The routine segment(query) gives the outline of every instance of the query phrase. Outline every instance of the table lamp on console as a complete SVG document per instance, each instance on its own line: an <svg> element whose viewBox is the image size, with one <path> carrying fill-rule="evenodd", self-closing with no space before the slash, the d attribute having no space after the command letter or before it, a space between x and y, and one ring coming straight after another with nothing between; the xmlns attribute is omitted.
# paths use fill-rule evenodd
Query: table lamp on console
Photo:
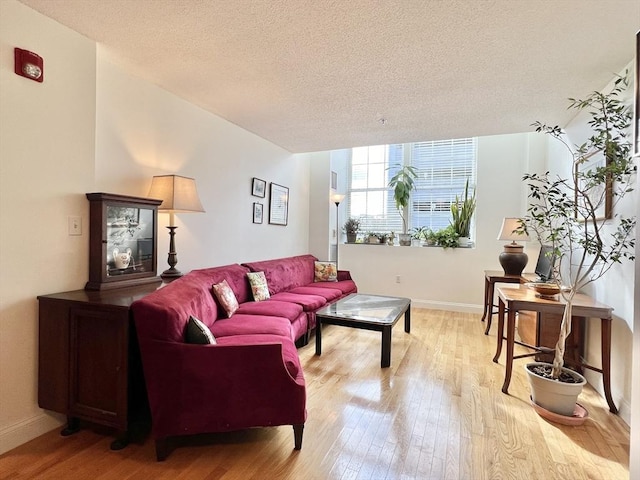
<svg viewBox="0 0 640 480"><path fill-rule="evenodd" d="M521 218L504 218L498 239L502 241L511 241L511 243L504 245L504 250L499 256L500 263L506 275L521 275L528 261L528 256L523 251L524 246L516 243L517 240L524 241L529 241L529 237L526 233L522 233L517 230L521 227Z"/></svg>
<svg viewBox="0 0 640 480"><path fill-rule="evenodd" d="M170 222L167 228L169 229L170 241L168 259L169 268L161 274L161 278L166 281L170 281L180 277L183 274L175 268L177 261L177 256L174 237L176 229L174 215L175 213L198 212L205 212L199 199L194 179L176 175L162 175L153 177L151 186L148 197L163 200L162 204L159 206L158 211L164 213L170 213Z"/></svg>

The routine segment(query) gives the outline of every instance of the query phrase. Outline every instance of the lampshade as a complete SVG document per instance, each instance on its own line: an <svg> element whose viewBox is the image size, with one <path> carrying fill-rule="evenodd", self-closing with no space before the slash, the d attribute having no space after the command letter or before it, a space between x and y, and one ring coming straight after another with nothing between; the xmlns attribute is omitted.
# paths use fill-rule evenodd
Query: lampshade
<svg viewBox="0 0 640 480"><path fill-rule="evenodd" d="M529 237L527 234L521 233L517 231L521 226L522 222L520 218L504 218L501 229L499 235L497 239L504 241L511 241L515 244L516 240L529 241Z"/></svg>
<svg viewBox="0 0 640 480"><path fill-rule="evenodd" d="M162 199L163 203L159 206L158 211L163 212L177 213L184 212L204 212L197 192L195 179L176 175L153 176L151 187L148 196L148 198Z"/></svg>
<svg viewBox="0 0 640 480"><path fill-rule="evenodd" d="M344 198L345 198L345 194L341 194L335 193L331 195L331 201L337 204L341 203Z"/></svg>

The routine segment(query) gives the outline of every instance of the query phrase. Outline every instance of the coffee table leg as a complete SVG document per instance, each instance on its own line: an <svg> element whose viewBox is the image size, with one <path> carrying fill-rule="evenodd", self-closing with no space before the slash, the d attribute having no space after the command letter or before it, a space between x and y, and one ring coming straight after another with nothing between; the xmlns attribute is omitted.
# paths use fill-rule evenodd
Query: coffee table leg
<svg viewBox="0 0 640 480"><path fill-rule="evenodd" d="M383 327L382 332L381 362L381 368L386 368L390 366L391 356L391 344L392 330L391 325L387 327Z"/></svg>
<svg viewBox="0 0 640 480"><path fill-rule="evenodd" d="M405 331L406 333L410 333L410 323L411 323L410 319L410 315L411 305L409 304L406 311L405 312L404 318L405 322Z"/></svg>
<svg viewBox="0 0 640 480"><path fill-rule="evenodd" d="M320 318L316 316L316 327L315 340L316 350L315 354L317 355L321 355L321 349L322 351L321 343L321 339L322 323Z"/></svg>

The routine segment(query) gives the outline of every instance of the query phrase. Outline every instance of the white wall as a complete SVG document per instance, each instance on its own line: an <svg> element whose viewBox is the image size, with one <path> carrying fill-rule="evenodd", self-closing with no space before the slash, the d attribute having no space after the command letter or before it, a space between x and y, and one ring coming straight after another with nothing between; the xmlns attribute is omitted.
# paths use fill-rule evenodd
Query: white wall
<svg viewBox="0 0 640 480"><path fill-rule="evenodd" d="M86 221L87 202L83 192L93 188L94 171L95 89L95 43L13 1L1 1L0 6L0 223L0 355L0 453L54 427L59 419L43 413L37 408L37 294L81 288L87 280L88 245L86 236L67 236L67 216L83 215ZM42 84L14 75L14 46L36 52L44 58L44 80Z"/></svg>
<svg viewBox="0 0 640 480"><path fill-rule="evenodd" d="M15 1L0 0L0 216L3 226L0 230L0 348L0 454L59 425L63 419L37 407L37 295L83 288L88 278L88 203L84 193L99 191L146 197L153 174L173 173L195 177L206 213L177 215L177 236L178 268L184 272L195 268L298 254L308 252L309 212L309 156L296 156L121 70L95 43ZM287 227L268 225L268 200L250 196L251 179L255 176L290 188L289 218ZM44 84L31 81L13 74L13 47L32 50L44 58ZM159 272L166 268L168 215L161 213L159 235ZM67 236L67 223L69 215L80 215L83 220L83 236ZM261 225L252 224L252 205L255 200L265 203L265 222Z"/></svg>

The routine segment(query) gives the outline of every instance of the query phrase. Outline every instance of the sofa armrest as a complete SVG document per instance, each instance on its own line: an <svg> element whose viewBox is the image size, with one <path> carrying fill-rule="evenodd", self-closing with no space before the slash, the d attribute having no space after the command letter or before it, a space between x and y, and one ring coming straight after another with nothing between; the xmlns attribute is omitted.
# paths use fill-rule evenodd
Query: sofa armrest
<svg viewBox="0 0 640 480"><path fill-rule="evenodd" d="M195 345L156 341L141 345L144 371L152 417L154 437L161 438L178 435L234 430L258 426L303 424L306 417L306 395L304 379L301 369L296 378L291 376L284 363L281 344L229 345Z"/></svg>
<svg viewBox="0 0 640 480"><path fill-rule="evenodd" d="M350 274L350 271L346 270L338 270L337 275L337 279L338 281L349 280L353 280Z"/></svg>

